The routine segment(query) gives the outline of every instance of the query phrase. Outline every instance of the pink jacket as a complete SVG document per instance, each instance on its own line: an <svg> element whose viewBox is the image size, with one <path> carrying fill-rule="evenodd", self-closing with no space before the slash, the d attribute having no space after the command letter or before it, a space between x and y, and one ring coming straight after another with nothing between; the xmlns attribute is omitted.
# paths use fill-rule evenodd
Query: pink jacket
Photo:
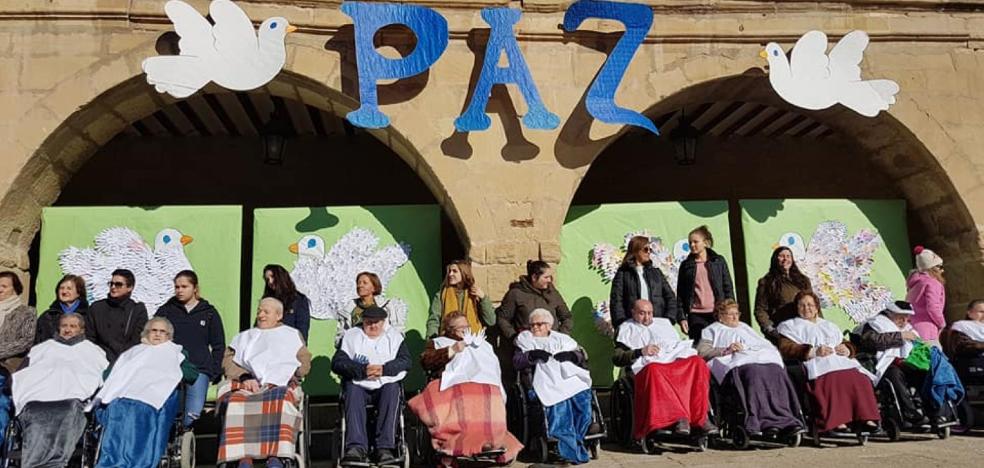
<svg viewBox="0 0 984 468"><path fill-rule="evenodd" d="M944 313L945 303L945 294L944 285L927 273L923 272L915 272L910 275L907 282L907 295L906 299L913 307L915 313L911 321L913 328L924 340L938 340L940 331L946 325Z"/></svg>

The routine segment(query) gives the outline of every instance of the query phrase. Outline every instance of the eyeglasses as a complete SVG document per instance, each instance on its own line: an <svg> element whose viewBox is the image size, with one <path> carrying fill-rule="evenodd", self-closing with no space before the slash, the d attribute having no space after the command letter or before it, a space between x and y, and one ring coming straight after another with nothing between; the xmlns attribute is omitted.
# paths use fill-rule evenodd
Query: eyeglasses
<svg viewBox="0 0 984 468"><path fill-rule="evenodd" d="M126 286L128 286L123 282L119 282L111 281L106 284L111 288L122 288Z"/></svg>
<svg viewBox="0 0 984 468"><path fill-rule="evenodd" d="M166 334L169 332L165 329L153 329L153 328L149 330L149 333L162 333Z"/></svg>
<svg viewBox="0 0 984 468"><path fill-rule="evenodd" d="M532 327L549 326L550 324L550 322L533 322L529 324Z"/></svg>
<svg viewBox="0 0 984 468"><path fill-rule="evenodd" d="M642 248L642 251L646 253L651 253L652 250L651 247L647 247L649 246Z"/></svg>

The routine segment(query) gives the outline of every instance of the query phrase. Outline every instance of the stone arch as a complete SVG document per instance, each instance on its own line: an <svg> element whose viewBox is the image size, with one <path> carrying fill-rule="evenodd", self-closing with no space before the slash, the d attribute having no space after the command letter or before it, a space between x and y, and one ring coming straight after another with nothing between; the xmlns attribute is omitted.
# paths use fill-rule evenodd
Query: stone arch
<svg viewBox="0 0 984 468"><path fill-rule="evenodd" d="M781 100L772 90L765 76L748 73L741 75L714 78L688 86L662 99L643 112L659 124L668 122L666 118L685 106L689 109L705 104L723 101L761 104L785 112L798 114L825 125L842 141L857 148L859 153L868 157L872 166L891 183L906 200L909 213L911 242L931 247L946 259L949 273L948 300L951 316L957 315L959 308L974 296L976 285L984 276L984 261L980 229L961 192L952 178L953 169L948 173L943 167L968 158L957 146L934 147L935 153L923 142L935 132L944 130L923 112L907 112L899 110L920 105L904 95L893 109L874 118L866 118L842 106L819 111L812 111L796 108ZM590 159L592 166L597 164L599 156L620 139L641 132L630 128L621 128L617 134L600 143ZM572 189L571 200L580 186L580 182ZM896 112L904 114L906 120L896 116Z"/></svg>
<svg viewBox="0 0 984 468"><path fill-rule="evenodd" d="M37 150L23 152L30 154L15 177L6 195L0 202L0 212L6 213L0 223L0 265L26 273L29 269L28 249L40 227L41 210L55 201L65 185L93 154L127 126L176 101L168 96L156 93L144 80L139 65L141 58L154 54L151 41L107 61L101 61L67 79L38 103L20 124L24 131L37 135ZM271 95L292 99L340 116L357 107L357 102L334 87L299 73L286 70L266 86ZM385 129L369 131L372 135L402 158L430 191L449 217L463 245L468 245L468 236L451 198L427 162L398 129L391 126ZM326 68L337 67L337 59L323 53Z"/></svg>

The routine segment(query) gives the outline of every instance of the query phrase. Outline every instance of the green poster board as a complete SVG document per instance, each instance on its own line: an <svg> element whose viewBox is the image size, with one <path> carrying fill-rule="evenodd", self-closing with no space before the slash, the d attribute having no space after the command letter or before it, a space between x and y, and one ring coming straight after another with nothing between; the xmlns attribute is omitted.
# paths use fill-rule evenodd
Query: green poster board
<svg viewBox="0 0 984 468"><path fill-rule="evenodd" d="M132 269L136 277L135 298L139 300L144 287L148 287L148 297L172 297L174 266L183 262L157 262L169 267L145 268L122 263L131 262L113 255L132 248L130 259L142 259L142 253L150 249L161 256L165 239L175 248L174 255L186 257L187 262L199 276L201 296L215 306L222 319L227 340L238 333L240 299L242 209L238 206L163 206L159 207L48 207L43 210L40 251L40 263L37 284L39 313L55 299L56 284L63 274L59 261L60 253L73 246L94 255L92 263L78 260L66 261L68 254L63 255L63 262L82 267L94 274L88 288L97 290L94 299L105 299L110 272L117 267ZM124 231L102 234L100 239L112 240L129 239L132 245L114 249L100 249L95 241L105 229L116 227L128 228L142 240L130 239ZM144 300L151 315L157 311L150 300ZM179 245L183 235L187 244Z"/></svg>
<svg viewBox="0 0 984 468"><path fill-rule="evenodd" d="M905 298L905 277L911 266L905 216L905 202L901 200L741 200L741 205L750 292L753 302L758 280L767 273L773 249L781 245L790 247L799 268L810 277L815 291L822 297L824 317L845 329L854 327L858 318L878 312L885 300Z"/></svg>
<svg viewBox="0 0 984 468"><path fill-rule="evenodd" d="M607 301L610 293L610 283L599 269L592 266L593 252L598 244L604 244L596 252L607 249L613 258L622 256L626 234L645 232L648 236L661 238L664 254L686 255L682 250L688 234L695 227L706 223L714 237L714 250L731 262L732 256L727 201L702 201L592 205L588 206L574 206L569 210L561 235L562 261L557 270L557 286L574 315L575 325L574 337L588 352L594 386L611 385L613 374L611 359L613 339L600 333L595 323L595 312L600 302ZM671 273L665 265L663 273L672 276L671 285L676 288L675 271Z"/></svg>
<svg viewBox="0 0 984 468"><path fill-rule="evenodd" d="M280 264L291 273L302 265L299 254L291 252L309 246L334 262L354 261L341 258L340 251L360 251L370 255L401 244L409 250L408 259L397 268L390 281L384 283L384 294L388 300L404 302L407 311L405 338L412 355L418 357L424 346L423 335L431 298L441 283L440 208L435 205L407 205L403 206L369 206L257 209L254 213L252 304L254 308L263 294L262 268L268 264ZM338 394L338 379L330 370L330 360L334 352L334 341L337 322L331 319L320 320L312 317L308 346L314 357L311 373L304 383L305 390L314 395ZM325 289L348 287L352 293L347 298L355 300L355 274L334 274L345 269L334 267L314 275ZM353 233L369 231L377 240L375 244L362 249L331 249L343 245L348 245ZM420 388L425 380L416 363L407 380L407 390ZM344 306L349 311L355 304L349 300ZM312 304L313 310L326 303L319 299L319 304Z"/></svg>

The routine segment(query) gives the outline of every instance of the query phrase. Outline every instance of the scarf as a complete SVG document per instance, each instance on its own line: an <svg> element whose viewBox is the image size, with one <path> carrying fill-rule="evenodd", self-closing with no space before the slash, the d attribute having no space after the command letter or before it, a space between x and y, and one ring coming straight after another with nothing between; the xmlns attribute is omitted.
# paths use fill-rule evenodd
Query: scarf
<svg viewBox="0 0 984 468"><path fill-rule="evenodd" d="M466 290L458 290L457 288L448 286L444 288L441 293L442 311L442 317L450 313L457 311L464 313L471 329L471 333L476 335L484 328L477 313L475 301L471 298ZM461 294L461 300L459 303L459 291Z"/></svg>
<svg viewBox="0 0 984 468"><path fill-rule="evenodd" d="M251 328L235 336L229 346L235 351L233 362L251 373L261 385L271 384L275 386L286 386L293 377L300 364L296 357L303 344L300 334L295 328L284 325L269 329Z"/></svg>
<svg viewBox="0 0 984 468"><path fill-rule="evenodd" d="M67 305L59 301L58 304L63 313L68 314L75 313L81 304L81 299L77 299L71 303Z"/></svg>
<svg viewBox="0 0 984 468"><path fill-rule="evenodd" d="M783 361L777 349L769 342L760 336L747 324L741 323L734 327L729 326L719 322L715 322L702 330L702 340L711 341L713 348L725 348L736 342L741 344L745 347L742 351L735 353L730 353L711 359L709 365L711 372L719 383L723 383L727 373L736 368L749 364L774 364L783 367Z"/></svg>
<svg viewBox="0 0 984 468"><path fill-rule="evenodd" d="M365 364L383 365L395 359L404 340L403 335L394 328L387 326L381 335L375 338L369 338L361 327L354 327L345 332L341 345L341 350L354 361ZM354 384L369 390L375 390L386 384L402 380L406 375L407 371L402 371L394 376L382 376L377 379L368 379L353 381Z"/></svg>
<svg viewBox="0 0 984 468"><path fill-rule="evenodd" d="M660 317L654 317L650 325L646 326L631 319L622 323L618 329L617 341L634 350L653 344L658 345L661 351L653 356L642 356L635 360L631 367L633 373L637 374L647 365L653 363L670 363L678 359L687 358L697 354L693 347L693 340L681 340L668 319Z"/></svg>
<svg viewBox="0 0 984 468"><path fill-rule="evenodd" d="M535 369L532 385L538 397L543 405L549 407L566 400L583 391L591 388L592 381L588 370L580 367L572 362L560 362L552 357L545 362L537 362ZM575 351L580 347L570 336L553 330L547 337L534 337L530 331L526 329L515 338L515 346L525 353L535 349L546 351L552 355L564 351Z"/></svg>
<svg viewBox="0 0 984 468"><path fill-rule="evenodd" d="M969 320L962 320L953 323L951 328L952 330L963 334L974 341L979 342L984 342L984 322Z"/></svg>
<svg viewBox="0 0 984 468"><path fill-rule="evenodd" d="M2 327L8 315L9 315L17 308L21 305L21 300L19 296L15 294L9 298L2 301L0 301L0 329Z"/></svg>

